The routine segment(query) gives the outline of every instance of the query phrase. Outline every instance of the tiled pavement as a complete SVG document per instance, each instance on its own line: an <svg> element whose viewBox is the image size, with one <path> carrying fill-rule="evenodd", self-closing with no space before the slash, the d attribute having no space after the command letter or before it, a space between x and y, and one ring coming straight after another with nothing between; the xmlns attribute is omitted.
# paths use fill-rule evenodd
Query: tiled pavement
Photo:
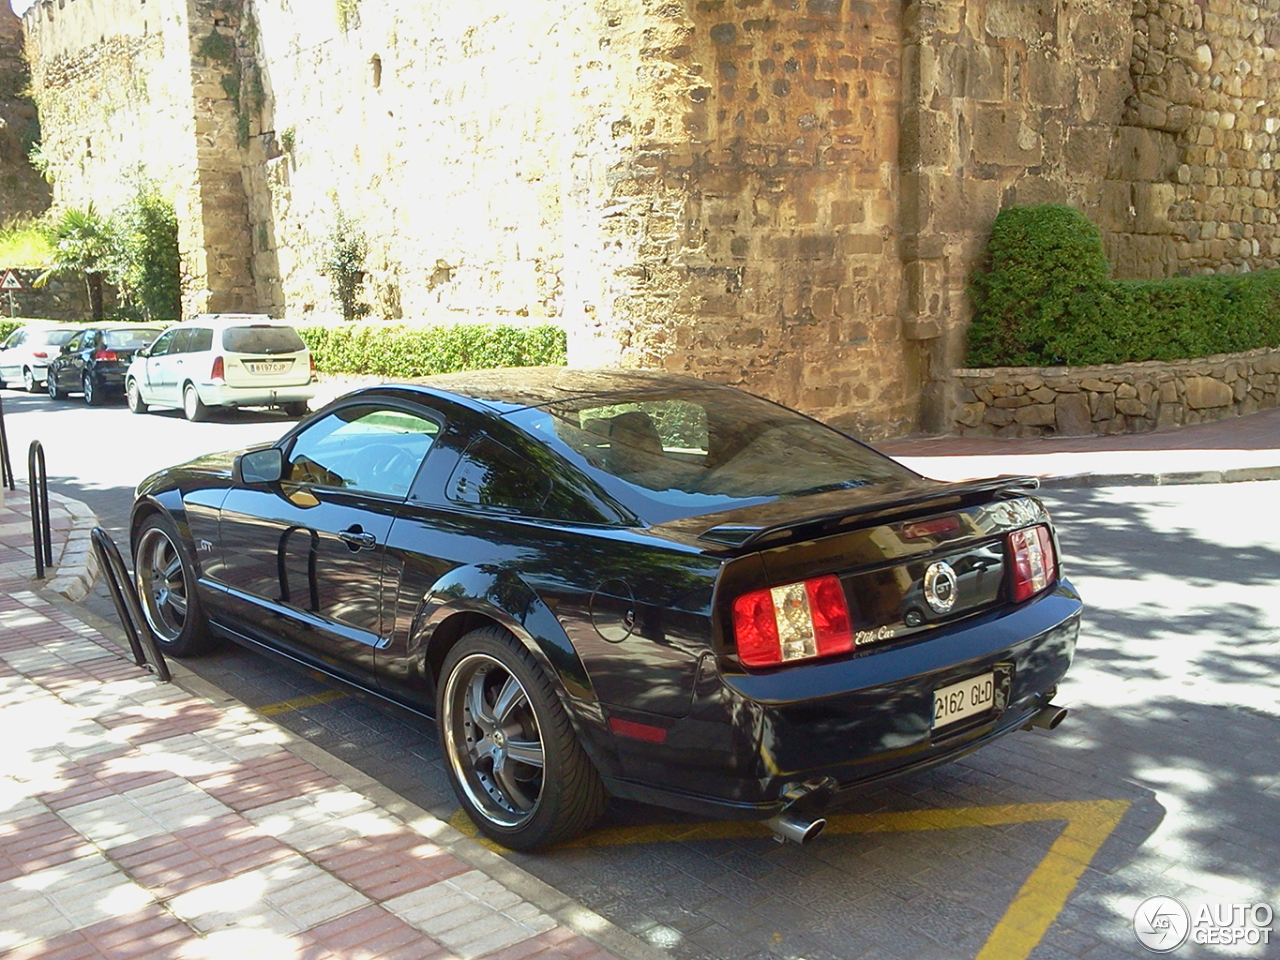
<svg viewBox="0 0 1280 960"><path fill-rule="evenodd" d="M456 853L468 840L440 842L304 758L288 733L239 707L216 704L134 667L111 640L34 592L25 497L9 492L0 525L0 955L9 960L105 958L385 960L527 960L600 960L651 953L585 909L568 910L613 938L611 952ZM55 541L71 526L63 516L54 518Z"/></svg>

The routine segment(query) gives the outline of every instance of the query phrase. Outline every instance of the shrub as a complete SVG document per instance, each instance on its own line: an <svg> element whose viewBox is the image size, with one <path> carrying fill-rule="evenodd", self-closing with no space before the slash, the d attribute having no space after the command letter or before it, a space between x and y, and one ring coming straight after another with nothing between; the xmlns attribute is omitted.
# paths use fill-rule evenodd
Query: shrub
<svg viewBox="0 0 1280 960"><path fill-rule="evenodd" d="M340 306L344 320L349 322L369 314L371 306L359 300L364 274L365 259L368 252L367 240L362 231L338 209L325 246L320 273L329 277L332 294Z"/></svg>
<svg viewBox="0 0 1280 960"><path fill-rule="evenodd" d="M563 329L550 325L532 327L486 324L467 324L415 327L368 324L347 324L338 326L303 327L298 330L311 351L318 369L327 373L368 374L397 378L406 378L471 369L518 366L563 365L566 361L566 336Z"/></svg>
<svg viewBox="0 0 1280 960"><path fill-rule="evenodd" d="M1172 360L1280 346L1280 270L1227 276L1180 277L1149 281L1109 281L1099 231L1081 215L1062 206L1015 207L1002 212L993 228L989 265L975 274L971 287L976 314L969 332L968 364L972 366L1084 365L1152 360Z"/></svg>
<svg viewBox="0 0 1280 960"><path fill-rule="evenodd" d="M116 213L122 236L122 261L119 280L127 312L147 320L181 316L182 281L177 219L173 205L150 186L140 186L133 200Z"/></svg>

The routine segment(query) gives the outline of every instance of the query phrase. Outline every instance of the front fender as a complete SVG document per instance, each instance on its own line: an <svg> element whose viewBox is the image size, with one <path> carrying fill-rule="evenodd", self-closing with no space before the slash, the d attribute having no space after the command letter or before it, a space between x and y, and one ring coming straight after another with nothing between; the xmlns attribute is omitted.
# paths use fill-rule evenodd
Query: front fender
<svg viewBox="0 0 1280 960"><path fill-rule="evenodd" d="M410 632L409 654L431 663L443 658L442 648L456 638L437 628L459 612L481 614L499 623L517 637L538 660L564 695L578 701L596 700L588 674L577 652L556 617L531 587L512 571L479 565L457 567L435 583L419 603Z"/></svg>

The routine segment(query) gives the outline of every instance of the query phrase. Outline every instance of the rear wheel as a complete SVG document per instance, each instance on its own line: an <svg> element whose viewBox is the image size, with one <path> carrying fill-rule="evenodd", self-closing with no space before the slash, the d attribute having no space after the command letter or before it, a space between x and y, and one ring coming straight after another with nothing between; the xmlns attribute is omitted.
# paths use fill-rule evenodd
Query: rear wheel
<svg viewBox="0 0 1280 960"><path fill-rule="evenodd" d="M103 397L100 389L91 374L86 373L83 377L82 384L84 399L87 405L96 406L103 404Z"/></svg>
<svg viewBox="0 0 1280 960"><path fill-rule="evenodd" d="M35 379L32 369L28 367L23 369L23 379L24 389L29 393L39 393L40 387Z"/></svg>
<svg viewBox="0 0 1280 960"><path fill-rule="evenodd" d="M212 639L196 593L194 566L172 521L162 515L154 515L145 520L139 532L134 559L135 575L144 615L160 646L166 654L182 657L202 653L212 645Z"/></svg>
<svg viewBox="0 0 1280 960"><path fill-rule="evenodd" d="M63 395L58 386L55 373L53 369L49 368L47 375L47 392L50 399L55 400L63 399Z"/></svg>
<svg viewBox="0 0 1280 960"><path fill-rule="evenodd" d="M450 781L467 814L485 834L512 849L532 850L562 841L589 828L603 812L606 790L578 740L553 686L529 652L508 632L495 626L468 633L450 650L442 669L438 716Z"/></svg>
<svg viewBox="0 0 1280 960"><path fill-rule="evenodd" d="M208 415L208 408L201 400L193 384L188 383L184 388L183 399L183 409L186 419L193 422L198 422L206 420Z"/></svg>
<svg viewBox="0 0 1280 960"><path fill-rule="evenodd" d="M127 382L126 391L127 403L130 411L135 414L144 414L148 412L148 406L142 399L140 391L136 381L132 379Z"/></svg>
<svg viewBox="0 0 1280 960"><path fill-rule="evenodd" d="M306 416L309 411L308 405L306 401L293 401L282 404L282 408L288 417L299 418Z"/></svg>

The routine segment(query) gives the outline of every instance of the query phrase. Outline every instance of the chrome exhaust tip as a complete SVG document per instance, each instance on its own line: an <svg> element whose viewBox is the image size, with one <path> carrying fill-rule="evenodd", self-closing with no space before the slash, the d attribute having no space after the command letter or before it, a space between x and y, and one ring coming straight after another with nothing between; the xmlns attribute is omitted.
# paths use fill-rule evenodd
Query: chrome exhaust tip
<svg viewBox="0 0 1280 960"><path fill-rule="evenodd" d="M827 823L824 818L812 819L802 815L790 812L784 812L766 821L766 825L773 831L775 840L780 843L791 841L802 846L823 832Z"/></svg>
<svg viewBox="0 0 1280 960"><path fill-rule="evenodd" d="M1068 709L1057 705L1051 704L1043 708L1029 719L1025 729L1036 727L1048 730L1054 730L1068 717Z"/></svg>

